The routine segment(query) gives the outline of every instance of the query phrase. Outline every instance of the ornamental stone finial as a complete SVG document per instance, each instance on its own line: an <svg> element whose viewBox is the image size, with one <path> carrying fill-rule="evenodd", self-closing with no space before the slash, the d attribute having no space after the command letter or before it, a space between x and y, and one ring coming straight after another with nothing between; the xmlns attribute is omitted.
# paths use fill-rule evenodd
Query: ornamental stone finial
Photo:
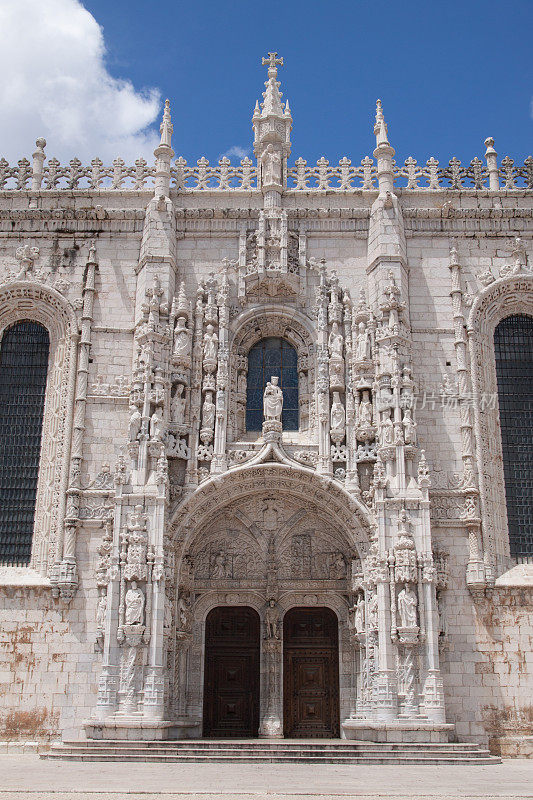
<svg viewBox="0 0 533 800"><path fill-rule="evenodd" d="M283 66L283 57L278 57L277 52L269 52L267 57L262 58L262 66L269 65L268 73L268 77L271 78L271 77L276 78L277 76L277 66Z"/></svg>

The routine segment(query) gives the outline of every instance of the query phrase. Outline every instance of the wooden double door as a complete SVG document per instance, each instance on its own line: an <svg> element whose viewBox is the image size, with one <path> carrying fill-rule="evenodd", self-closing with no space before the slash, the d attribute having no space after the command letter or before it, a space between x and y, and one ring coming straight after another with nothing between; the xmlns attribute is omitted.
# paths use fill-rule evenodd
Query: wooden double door
<svg viewBox="0 0 533 800"><path fill-rule="evenodd" d="M260 650L260 620L256 611L248 607L228 607L215 607L209 614L206 621L204 693L204 737L257 737L259 724Z"/></svg>
<svg viewBox="0 0 533 800"><path fill-rule="evenodd" d="M286 613L283 624L284 710L284 736L294 738L334 738L340 736L338 641L338 624L336 615L329 608L293 608Z"/></svg>
<svg viewBox="0 0 533 800"><path fill-rule="evenodd" d="M338 625L336 615L328 608L292 608L283 619L283 700L284 736L294 738L323 738L339 736L339 702ZM209 613L206 623L204 687L204 737L254 737L258 735L260 708L260 620L256 611L248 607L217 607Z"/></svg>

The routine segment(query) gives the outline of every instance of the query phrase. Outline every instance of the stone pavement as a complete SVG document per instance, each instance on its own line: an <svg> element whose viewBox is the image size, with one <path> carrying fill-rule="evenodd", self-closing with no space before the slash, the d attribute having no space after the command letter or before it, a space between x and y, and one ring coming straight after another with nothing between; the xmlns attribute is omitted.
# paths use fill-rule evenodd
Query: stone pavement
<svg viewBox="0 0 533 800"><path fill-rule="evenodd" d="M351 798L358 800L448 800L482 798L486 800L533 800L533 760L507 760L498 765L470 766L348 766L217 764L82 763L42 761L34 754L0 755L0 800L125 800L304 800L333 800Z"/></svg>

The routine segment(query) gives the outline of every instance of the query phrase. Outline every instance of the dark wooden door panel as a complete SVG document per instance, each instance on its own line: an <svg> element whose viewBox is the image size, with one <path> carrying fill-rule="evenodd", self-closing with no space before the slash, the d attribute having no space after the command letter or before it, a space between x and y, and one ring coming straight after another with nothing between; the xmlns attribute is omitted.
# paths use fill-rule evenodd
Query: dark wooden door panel
<svg viewBox="0 0 533 800"><path fill-rule="evenodd" d="M209 613L206 623L204 701L204 735L215 737L238 737L257 736L259 716L259 618L254 610L246 607L219 607Z"/></svg>
<svg viewBox="0 0 533 800"><path fill-rule="evenodd" d="M339 737L338 668L338 638L336 617L329 609L315 608L311 609L303 608L289 611L284 621L284 736L299 738L328 737Z"/></svg>

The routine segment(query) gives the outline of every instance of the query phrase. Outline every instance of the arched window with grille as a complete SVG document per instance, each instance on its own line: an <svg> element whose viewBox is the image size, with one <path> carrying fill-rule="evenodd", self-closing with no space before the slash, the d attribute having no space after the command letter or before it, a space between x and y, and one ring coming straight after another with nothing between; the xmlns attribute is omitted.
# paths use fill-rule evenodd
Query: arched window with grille
<svg viewBox="0 0 533 800"><path fill-rule="evenodd" d="M508 523L511 555L518 558L533 558L533 338L533 317L517 313L504 319L496 327L494 337L497 381Z"/></svg>
<svg viewBox="0 0 533 800"><path fill-rule="evenodd" d="M294 347L283 338L275 337L269 337L261 340L250 349L248 356L246 431L258 431L262 430L263 414L263 393L267 382L274 376L278 376L283 395L282 426L284 430L293 431L298 430L299 426L298 411L298 382L297 353Z"/></svg>
<svg viewBox="0 0 533 800"><path fill-rule="evenodd" d="M50 343L48 331L42 324L28 320L23 320L12 325L4 331L0 346L0 563L23 565L29 563L30 559L34 520L46 384Z"/></svg>

